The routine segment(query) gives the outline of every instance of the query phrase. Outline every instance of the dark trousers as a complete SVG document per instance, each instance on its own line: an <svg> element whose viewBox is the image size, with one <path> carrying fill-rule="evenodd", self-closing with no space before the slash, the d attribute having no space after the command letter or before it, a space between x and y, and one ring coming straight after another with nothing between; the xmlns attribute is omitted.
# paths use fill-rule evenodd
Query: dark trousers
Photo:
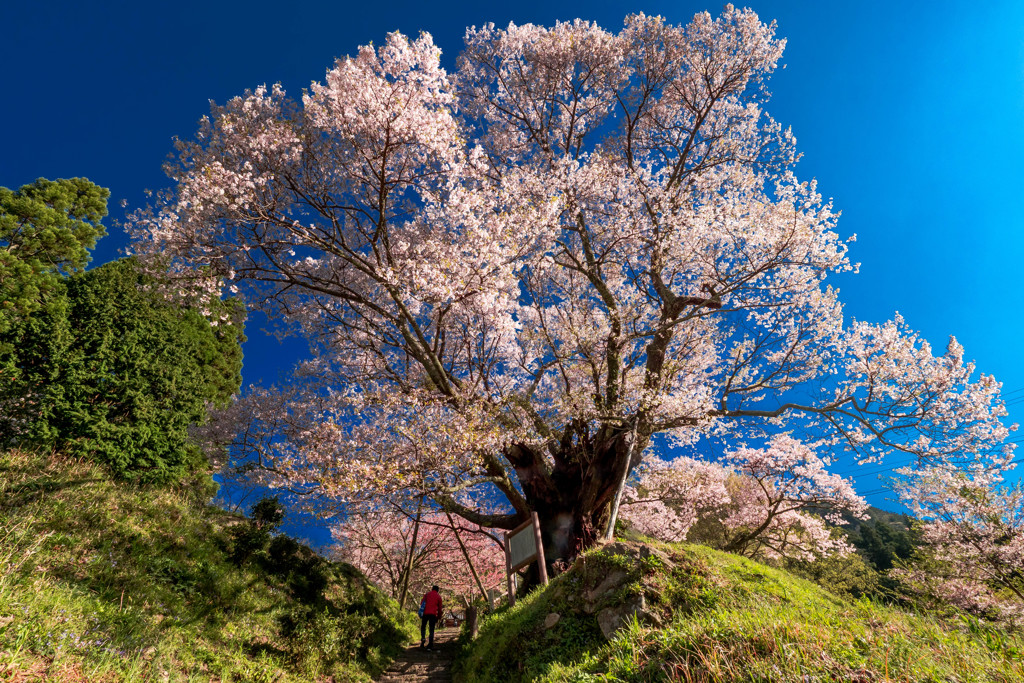
<svg viewBox="0 0 1024 683"><path fill-rule="evenodd" d="M438 618L437 615L430 614L430 615L425 614L421 618L421 646L425 639L427 626L429 623L429 647L433 646L435 627Z"/></svg>

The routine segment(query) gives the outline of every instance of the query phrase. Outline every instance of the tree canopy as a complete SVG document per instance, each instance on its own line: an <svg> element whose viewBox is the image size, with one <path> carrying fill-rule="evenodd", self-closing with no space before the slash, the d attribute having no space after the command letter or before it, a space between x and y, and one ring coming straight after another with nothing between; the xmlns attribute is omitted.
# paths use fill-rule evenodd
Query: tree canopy
<svg viewBox="0 0 1024 683"><path fill-rule="evenodd" d="M645 459L636 489L630 488L624 518L638 531L664 541L696 540L736 553L772 560L787 558L811 562L834 554L847 555L854 549L844 540L836 538L826 522L835 525L846 525L844 513L856 519L864 518L868 503L855 494L851 481L827 472L826 463L805 445L781 434L772 439L765 449L742 448L725 454L722 465L680 456L668 463L654 457Z"/></svg>
<svg viewBox="0 0 1024 683"><path fill-rule="evenodd" d="M325 495L356 502L420 494L473 523L508 529L538 511L549 560L563 558L594 542L608 518L621 483L659 433L684 447L708 440L756 444L783 430L817 451L848 450L867 460L895 449L928 460L969 461L999 467L1010 458L999 382L975 372L954 339L940 356L899 319L881 324L845 321L830 275L853 270L831 203L793 173L798 156L794 135L766 113L767 85L786 44L754 12L727 6L719 18L701 12L685 27L641 14L628 17L618 34L587 22L470 28L455 73L446 72L429 34L410 39L398 33L341 60L297 102L279 86L261 87L214 108L193 140L180 142L172 193L132 220L137 251L170 266L175 290L202 294L224 282L281 324L310 338L315 352L284 390L254 390L220 423L271 481L312 484Z"/></svg>
<svg viewBox="0 0 1024 683"><path fill-rule="evenodd" d="M1024 614L1024 490L1020 483L1008 486L999 473L956 470L947 466L936 465L912 471L905 470L897 488L903 500L923 522L920 528L924 548L918 550L915 563L899 563L893 574L914 592L965 611L1017 623Z"/></svg>
<svg viewBox="0 0 1024 683"><path fill-rule="evenodd" d="M90 258L89 252L107 231L100 222L107 213L108 190L98 186L84 178L49 180L41 178L31 184L25 185L15 191L0 186L0 333L9 325L15 316L39 309L46 294L56 286L61 276L84 270Z"/></svg>

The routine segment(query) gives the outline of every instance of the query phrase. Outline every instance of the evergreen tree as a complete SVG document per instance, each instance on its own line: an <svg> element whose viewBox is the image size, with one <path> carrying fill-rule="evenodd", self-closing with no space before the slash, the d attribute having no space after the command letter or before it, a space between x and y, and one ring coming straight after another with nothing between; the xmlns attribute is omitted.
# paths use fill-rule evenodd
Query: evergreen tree
<svg viewBox="0 0 1024 683"><path fill-rule="evenodd" d="M83 178L49 180L41 178L31 184L25 185L15 191L0 186L0 333L12 324L15 318L39 309L44 305L46 295L60 285L60 276L82 271L90 259L89 251L107 231L100 222L106 214L109 191Z"/></svg>
<svg viewBox="0 0 1024 683"><path fill-rule="evenodd" d="M876 508L870 508L870 519L859 524L850 532L850 541L864 558L877 570L884 571L891 569L897 560L905 560L911 557L919 541L911 526L909 517L885 512Z"/></svg>
<svg viewBox="0 0 1024 683"><path fill-rule="evenodd" d="M80 178L70 181L39 181L14 193L0 187L0 289L3 318L0 335L0 447L17 445L56 448L106 464L116 476L147 481L171 481L204 464L200 449L188 440L189 426L205 421L207 404L223 406L240 387L244 310L238 301L214 302L206 314L163 298L150 277L141 273L133 259L123 259L83 273L89 250L104 231L97 221L104 215L108 191Z"/></svg>

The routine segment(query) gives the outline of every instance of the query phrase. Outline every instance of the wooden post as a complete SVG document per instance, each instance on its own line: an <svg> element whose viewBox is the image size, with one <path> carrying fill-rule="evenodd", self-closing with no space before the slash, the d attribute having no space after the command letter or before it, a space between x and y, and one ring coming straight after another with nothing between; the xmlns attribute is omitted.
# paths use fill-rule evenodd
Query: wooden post
<svg viewBox="0 0 1024 683"><path fill-rule="evenodd" d="M515 595L514 591L511 567L511 557L509 549L509 536L507 532L504 535L503 549L505 553L506 565L506 571L507 587L510 607L515 606Z"/></svg>
<svg viewBox="0 0 1024 683"><path fill-rule="evenodd" d="M547 585L548 581L545 556L543 548L543 544L538 514L535 512L531 512L533 529L537 552L537 559L539 567L539 574L542 584Z"/></svg>
<svg viewBox="0 0 1024 683"><path fill-rule="evenodd" d="M631 440L627 450L626 460L623 473L618 485L610 508L608 521L604 536L604 540L610 542L614 540L614 536L615 526L622 496L629 473L630 465L634 452L637 435L637 431L639 419L639 414L633 428Z"/></svg>
<svg viewBox="0 0 1024 683"><path fill-rule="evenodd" d="M466 616L467 628L470 634L470 639L475 639L478 634L478 611L476 605L470 605L466 610Z"/></svg>
<svg viewBox="0 0 1024 683"><path fill-rule="evenodd" d="M420 495L411 544L409 548L409 556L404 575L399 600L400 609L404 609L407 596L409 583L414 561L423 504L423 497Z"/></svg>

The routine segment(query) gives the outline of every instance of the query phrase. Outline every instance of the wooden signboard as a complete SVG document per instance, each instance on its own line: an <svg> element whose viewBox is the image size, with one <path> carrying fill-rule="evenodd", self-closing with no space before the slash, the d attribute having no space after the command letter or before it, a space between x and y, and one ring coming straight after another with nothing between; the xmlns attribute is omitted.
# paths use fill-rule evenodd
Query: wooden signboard
<svg viewBox="0 0 1024 683"><path fill-rule="evenodd" d="M537 513L533 512L530 519L514 529L504 534L504 546L506 561L507 585L510 605L515 605L515 588L513 582L513 574L519 569L534 561L538 561L540 578L543 584L547 584L546 564L543 549L539 520Z"/></svg>

